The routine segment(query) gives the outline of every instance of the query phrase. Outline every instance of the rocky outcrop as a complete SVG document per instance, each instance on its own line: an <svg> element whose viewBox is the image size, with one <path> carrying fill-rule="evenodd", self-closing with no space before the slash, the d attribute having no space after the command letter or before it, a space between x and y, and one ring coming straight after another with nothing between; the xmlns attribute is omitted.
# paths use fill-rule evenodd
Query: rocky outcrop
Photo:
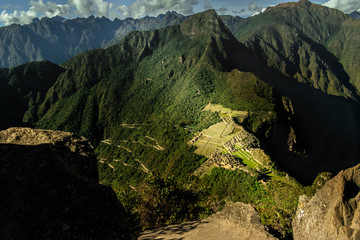
<svg viewBox="0 0 360 240"><path fill-rule="evenodd" d="M238 202L231 205L227 206L221 211L207 218L197 222L193 222L159 228L146 231L138 238L140 239L173 239L196 240L222 239L226 240L230 239L235 240L250 240L254 239L259 240L275 240L276 238L269 234L260 223L260 217L253 207L251 205Z"/></svg>
<svg viewBox="0 0 360 240"><path fill-rule="evenodd" d="M131 239L125 212L123 208L119 203L112 189L98 184L97 163L91 146L85 138L69 133L57 131L37 130L26 128L12 128L0 132L0 179L1 183L0 192L1 199L0 208L0 239L7 239Z"/></svg>
<svg viewBox="0 0 360 240"><path fill-rule="evenodd" d="M22 128L14 127L0 132L0 144L12 144L30 146L48 144L53 147L53 151L58 151L61 155L61 160L65 162L67 166L79 176L90 179L98 183L98 171L96 158L93 152L93 148L89 142L85 138L72 133L52 130L42 130L27 128Z"/></svg>
<svg viewBox="0 0 360 240"><path fill-rule="evenodd" d="M335 240L360 239L360 210L359 206L360 196L360 164L356 166L340 172L338 175L331 179L310 199L305 196L300 196L298 209L293 223L294 240L306 240L310 239L325 240Z"/></svg>

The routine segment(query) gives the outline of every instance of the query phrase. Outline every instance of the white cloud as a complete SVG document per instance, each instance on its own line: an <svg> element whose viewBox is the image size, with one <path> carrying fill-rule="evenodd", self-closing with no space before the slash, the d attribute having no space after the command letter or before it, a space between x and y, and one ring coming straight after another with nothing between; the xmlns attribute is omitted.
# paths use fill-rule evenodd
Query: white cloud
<svg viewBox="0 0 360 240"><path fill-rule="evenodd" d="M113 3L102 0L68 0L68 4L58 4L53 2L41 0L29 0L30 8L26 11L18 11L8 12L5 10L1 12L0 17L0 21L5 25L9 25L13 23L20 24L26 24L31 23L34 18L48 17L61 16L77 15L88 16L92 14L99 16L112 17L115 15L113 7Z"/></svg>
<svg viewBox="0 0 360 240"><path fill-rule="evenodd" d="M258 6L255 2L251 2L248 6L248 8L249 10L254 12L258 12L262 11L263 8Z"/></svg>
<svg viewBox="0 0 360 240"><path fill-rule="evenodd" d="M48 2L44 3L43 0L36 1L32 0L30 2L31 7L30 8L27 12L31 15L38 15L38 13L41 13L48 17L53 17L59 15L68 15L70 12L70 6L67 4L61 5L63 4L57 4L52 2Z"/></svg>
<svg viewBox="0 0 360 240"><path fill-rule="evenodd" d="M95 15L109 17L110 15L111 10L113 7L113 3L104 1L102 0L68 0L68 2L71 6L75 8L77 13L84 16L88 16L93 14Z"/></svg>
<svg viewBox="0 0 360 240"><path fill-rule="evenodd" d="M168 11L175 11L179 13L187 15L193 13L193 6L197 4L197 0L137 0L129 6L122 5L117 8L123 16L128 17L132 17L136 18L141 17L147 15L156 15Z"/></svg>
<svg viewBox="0 0 360 240"><path fill-rule="evenodd" d="M57 15L65 15L69 14L70 10L70 6L67 4L62 5L51 2L47 2L45 3L41 0L37 1L31 0L30 2L30 6L29 10L25 11L20 11L16 10L11 13L9 13L5 10L1 12L0 17L0 22L4 22L4 25L9 25L13 23L20 24L26 24L31 22L34 18L39 16L39 12L41 15L41 17L45 16L49 17L53 17Z"/></svg>
<svg viewBox="0 0 360 240"><path fill-rule="evenodd" d="M360 1L358 0L330 0L326 2L322 5L332 8L335 8L340 10L346 13L350 13L354 11L360 11Z"/></svg>
<svg viewBox="0 0 360 240"><path fill-rule="evenodd" d="M110 18L121 17L132 17L136 18L148 15L157 15L166 11L175 11L185 15L193 13L193 6L197 4L197 0L137 0L129 6L122 5L120 6L116 3L104 0L67 0L67 4L58 4L50 1L42 0L29 0L30 8L26 11L20 11L16 10L12 12L5 10L0 13L0 24L9 25L13 23L20 24L26 24L31 23L34 18L51 17L57 16L57 15L66 17L69 16L76 16L80 15L86 17L90 15L103 16ZM209 2L209 0L204 1Z"/></svg>
<svg viewBox="0 0 360 240"><path fill-rule="evenodd" d="M19 24L23 24L30 23L35 16L31 16L30 13L23 11L19 11L15 10L15 11L11 13L7 13L5 10L1 12L0 17L0 22L3 22L5 26L6 25L9 25L13 23Z"/></svg>
<svg viewBox="0 0 360 240"><path fill-rule="evenodd" d="M0 17L0 22L4 22L4 25L9 25L13 23L20 24L26 24L31 23L34 18L39 17L53 17L59 15L68 15L70 12L70 6L67 4L57 4L53 2L45 2L42 0L35 1L31 0L29 4L30 4L29 10L25 11L18 11L16 10L10 13L5 10L1 12Z"/></svg>

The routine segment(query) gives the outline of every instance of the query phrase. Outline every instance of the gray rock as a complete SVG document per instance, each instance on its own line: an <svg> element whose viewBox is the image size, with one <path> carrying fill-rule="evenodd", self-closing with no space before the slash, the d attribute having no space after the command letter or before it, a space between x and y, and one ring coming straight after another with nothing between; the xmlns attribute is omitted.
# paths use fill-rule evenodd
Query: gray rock
<svg viewBox="0 0 360 240"><path fill-rule="evenodd" d="M260 217L253 207L251 205L238 202L231 205L227 206L221 211L207 218L200 221L168 226L145 231L139 238L139 240L150 239L161 239L165 240L170 239L199 240L209 240L213 239L232 240L273 240L277 239L267 232L266 233L264 226L260 222Z"/></svg>
<svg viewBox="0 0 360 240"><path fill-rule="evenodd" d="M360 211L359 207L360 193L359 189L360 183L360 164L354 167L344 170L330 180L310 199L305 196L300 196L297 212L292 224L294 237L295 240L307 240L311 239L322 240L335 240L360 239Z"/></svg>
<svg viewBox="0 0 360 240"><path fill-rule="evenodd" d="M128 219L124 209L118 201L114 192L111 188L98 184L97 163L92 147L85 138L65 132L24 128L12 128L0 132L0 194L1 198L0 205L0 238L5 240L10 239L107 239L112 240L131 239L131 223Z"/></svg>

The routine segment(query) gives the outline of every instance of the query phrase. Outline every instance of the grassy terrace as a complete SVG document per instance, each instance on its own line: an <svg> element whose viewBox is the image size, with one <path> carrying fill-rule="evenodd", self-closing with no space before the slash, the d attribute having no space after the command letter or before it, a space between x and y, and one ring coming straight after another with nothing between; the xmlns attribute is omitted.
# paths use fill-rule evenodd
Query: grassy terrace
<svg viewBox="0 0 360 240"><path fill-rule="evenodd" d="M241 149L237 146L237 151L232 153L231 153L224 147L222 147L223 154L224 153L226 153L234 155L239 158L242 159L243 165L244 163L247 167L255 169L260 169L261 167L261 166L258 162L254 160L250 152L249 152L245 150Z"/></svg>
<svg viewBox="0 0 360 240"><path fill-rule="evenodd" d="M201 136L193 145L197 146L197 151L196 149L195 153L208 157L213 153L220 147L227 142L237 135L239 129L233 126L231 126L224 122L220 122L211 126L207 129L206 129L201 132Z"/></svg>

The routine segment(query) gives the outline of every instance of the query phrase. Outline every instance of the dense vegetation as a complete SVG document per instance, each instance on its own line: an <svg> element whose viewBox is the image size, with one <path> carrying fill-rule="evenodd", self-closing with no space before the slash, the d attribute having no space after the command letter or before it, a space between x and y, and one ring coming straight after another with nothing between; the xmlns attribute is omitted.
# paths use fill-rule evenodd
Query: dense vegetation
<svg viewBox="0 0 360 240"><path fill-rule="evenodd" d="M358 135L357 119L359 110L353 87L340 79L338 64L326 64L330 59L322 47L318 48L314 39L301 38L297 49L305 49L306 54L314 54L323 58L305 64L302 57L290 55L295 51L287 51L287 40L271 42L281 30L267 33L268 25L283 20L283 15L273 19L273 10L277 13L280 9L276 8L242 23L240 42L233 36L214 11L208 11L191 17L180 25L150 31L129 33L120 43L106 49L98 49L85 52L63 63L61 67L50 63L31 63L17 68L1 70L1 85L5 89L0 96L6 98L8 93L23 105L9 105L20 110L16 124L23 122L38 128L58 129L78 133L88 138L96 148L101 183L112 187L126 210L137 218L140 227L145 228L200 218L220 209L228 201L240 201L251 204L259 211L263 223L282 238L291 237L291 220L295 213L299 195L314 193L316 186L304 187L292 178L274 167L267 169L252 169L248 172L238 170L232 171L216 168L201 178L192 173L207 159L194 153L195 148L187 143L195 134L222 120L220 114L202 110L210 103L220 104L228 108L248 112L241 125L260 139L261 145L274 161L289 169L305 169L302 176L309 184L319 172L326 170L338 170L334 166L345 166L358 157L351 152L346 155L343 162L338 162L340 149ZM303 30L277 24L276 28L283 28L294 36L300 31L312 33L311 25L306 23L306 18L294 19L291 11L315 11L302 1L294 5L281 5L290 21L301 21ZM293 80L302 80L297 73L306 75L306 70L321 69L321 76L331 76L316 83L312 75L304 80L312 88ZM332 20L328 25L320 27L319 38L335 33L339 26L336 20ZM32 79L42 80L41 89L31 89ZM342 19L342 15L328 10L331 16ZM322 164L327 161L335 160L337 164ZM355 140L351 146L358 146ZM12 113L8 108L5 113ZM264 32L263 38L258 37Z"/></svg>

